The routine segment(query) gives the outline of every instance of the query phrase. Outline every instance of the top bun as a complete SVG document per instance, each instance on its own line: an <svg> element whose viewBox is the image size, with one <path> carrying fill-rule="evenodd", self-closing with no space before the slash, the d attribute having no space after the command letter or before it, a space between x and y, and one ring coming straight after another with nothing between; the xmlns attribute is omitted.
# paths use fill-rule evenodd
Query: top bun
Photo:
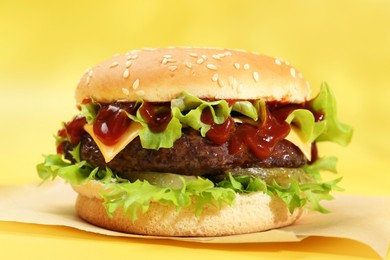
<svg viewBox="0 0 390 260"><path fill-rule="evenodd" d="M308 99L310 92L309 85L300 72L281 59L239 50L209 48L169 47L168 48L146 49L130 51L124 55L116 55L110 59L105 61L86 71L82 77L76 91L76 103L81 103L84 98L91 97L98 102L107 103L115 101L135 101L141 99L151 102L165 102L177 97L181 92L185 91L200 98L215 99L242 99L247 100L262 99L268 101L278 101L294 103L301 103Z"/></svg>

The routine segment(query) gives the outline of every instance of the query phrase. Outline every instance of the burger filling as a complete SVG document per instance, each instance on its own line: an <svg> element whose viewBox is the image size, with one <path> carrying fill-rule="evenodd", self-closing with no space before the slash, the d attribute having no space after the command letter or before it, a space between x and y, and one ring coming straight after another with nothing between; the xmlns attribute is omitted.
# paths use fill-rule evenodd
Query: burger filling
<svg viewBox="0 0 390 260"><path fill-rule="evenodd" d="M335 100L329 87L324 83L318 97L303 104L291 104L280 102L268 102L261 100L204 100L185 93L168 103L152 103L141 100L133 102L98 103L91 98L86 98L80 106L80 114L65 125L57 134L57 155L47 156L45 162L36 167L42 179L58 176L75 184L81 184L92 179L98 180L106 184L102 194L109 214L113 214L116 208L125 206L132 219L137 219L137 210L147 208L150 201L159 201L163 203L172 203L179 208L189 204L191 195L197 197L197 214L201 213L202 205L209 203L214 204L233 203L236 192L264 192L272 196L279 196L284 200L291 211L298 207L307 206L323 212L327 211L319 205L319 200L332 198L329 194L332 189L339 189L336 185L339 180L328 182L321 182L319 170L335 171L335 157L323 158L318 157L316 143L322 141L331 141L345 146L350 140L352 131L350 127L337 121L335 110ZM134 200L134 196L140 198L139 193L143 193L142 199Z"/></svg>

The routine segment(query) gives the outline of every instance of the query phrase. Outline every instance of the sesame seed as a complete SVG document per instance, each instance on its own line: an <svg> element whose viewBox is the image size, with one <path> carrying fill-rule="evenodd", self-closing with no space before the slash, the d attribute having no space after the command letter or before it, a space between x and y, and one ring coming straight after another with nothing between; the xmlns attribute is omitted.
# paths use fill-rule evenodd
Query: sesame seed
<svg viewBox="0 0 390 260"><path fill-rule="evenodd" d="M126 88L122 88L122 90L123 94L128 95L130 94L129 90Z"/></svg>
<svg viewBox="0 0 390 260"><path fill-rule="evenodd" d="M209 69L213 70L217 70L217 66L213 64L208 64L205 66Z"/></svg>
<svg viewBox="0 0 390 260"><path fill-rule="evenodd" d="M228 51L224 53L226 54L224 55L228 56L232 56L232 53L229 51Z"/></svg>
<svg viewBox="0 0 390 260"><path fill-rule="evenodd" d="M168 61L167 58L163 58L161 62L163 64L167 64Z"/></svg>
<svg viewBox="0 0 390 260"><path fill-rule="evenodd" d="M289 62L285 61L285 63L288 67L290 65Z"/></svg>
<svg viewBox="0 0 390 260"><path fill-rule="evenodd" d="M131 59L134 60L138 58L138 56L139 55L135 54L131 56Z"/></svg>
<svg viewBox="0 0 390 260"><path fill-rule="evenodd" d="M238 63L234 63L234 67L238 70L240 69L240 64Z"/></svg>
<svg viewBox="0 0 390 260"><path fill-rule="evenodd" d="M225 84L223 80L219 78L218 78L217 82L220 88L221 86L221 88L224 87Z"/></svg>
<svg viewBox="0 0 390 260"><path fill-rule="evenodd" d="M112 64L108 67L113 68L119 65L119 63L117 62L112 62L114 63L110 63Z"/></svg>
<svg viewBox="0 0 390 260"><path fill-rule="evenodd" d="M221 57L218 55L214 54L213 56L212 54L212 58L216 59L217 60L221 60Z"/></svg>
<svg viewBox="0 0 390 260"><path fill-rule="evenodd" d="M190 69L192 68L192 63L190 62L185 62L185 66Z"/></svg>
<svg viewBox="0 0 390 260"><path fill-rule="evenodd" d="M237 88L237 92L240 93L241 93L243 89L243 85L244 84L240 83Z"/></svg>
<svg viewBox="0 0 390 260"><path fill-rule="evenodd" d="M169 66L168 69L173 72L174 71L177 69L177 66Z"/></svg>
<svg viewBox="0 0 390 260"><path fill-rule="evenodd" d="M128 60L127 62L126 60L125 67L128 68L132 65L132 61L131 60Z"/></svg>
<svg viewBox="0 0 390 260"><path fill-rule="evenodd" d="M167 58L167 62L176 62L176 60L172 58Z"/></svg>
<svg viewBox="0 0 390 260"><path fill-rule="evenodd" d="M294 68L290 68L290 73L294 79L295 77L296 79L296 72Z"/></svg>
<svg viewBox="0 0 390 260"><path fill-rule="evenodd" d="M93 70L92 69L88 71L88 76L92 77L93 73Z"/></svg>
<svg viewBox="0 0 390 260"><path fill-rule="evenodd" d="M127 61L128 60L131 60L132 58L132 56L126 56Z"/></svg>
<svg viewBox="0 0 390 260"><path fill-rule="evenodd" d="M125 54L126 56L130 56L134 54L136 52L133 50L131 51L130 51Z"/></svg>
<svg viewBox="0 0 390 260"><path fill-rule="evenodd" d="M192 57L198 57L198 54L196 53L190 53L188 54Z"/></svg>
<svg viewBox="0 0 390 260"><path fill-rule="evenodd" d="M130 74L129 69L126 69L123 73L123 77L126 78L128 78Z"/></svg>
<svg viewBox="0 0 390 260"><path fill-rule="evenodd" d="M86 84L89 85L91 77L89 76L87 76L86 80Z"/></svg>
<svg viewBox="0 0 390 260"><path fill-rule="evenodd" d="M208 59L206 55L204 53L201 57L205 60L207 60Z"/></svg>
<svg viewBox="0 0 390 260"><path fill-rule="evenodd" d="M201 64L205 61L203 60L205 59L201 58L197 60L197 64Z"/></svg>
<svg viewBox="0 0 390 260"><path fill-rule="evenodd" d="M259 74L256 70L254 73L253 71L253 77L256 82L258 82L259 78Z"/></svg>
<svg viewBox="0 0 390 260"><path fill-rule="evenodd" d="M218 74L216 72L212 77L212 81L217 82L219 78Z"/></svg>
<svg viewBox="0 0 390 260"><path fill-rule="evenodd" d="M228 79L229 84L234 88L237 87L237 81L233 76L229 76Z"/></svg>
<svg viewBox="0 0 390 260"><path fill-rule="evenodd" d="M134 90L138 88L139 86L139 79L136 79L132 85L132 87Z"/></svg>
<svg viewBox="0 0 390 260"><path fill-rule="evenodd" d="M145 91L142 90L138 90L134 93L138 96L142 96L145 95Z"/></svg>
<svg viewBox="0 0 390 260"><path fill-rule="evenodd" d="M279 59L275 59L275 64L279 65L280 66L281 65L281 61Z"/></svg>
<svg viewBox="0 0 390 260"><path fill-rule="evenodd" d="M218 54L219 57L222 58L226 56L224 53L222 53Z"/></svg>
<svg viewBox="0 0 390 260"><path fill-rule="evenodd" d="M245 69L243 70L249 70L250 69L250 65L248 64L244 64L243 68Z"/></svg>
<svg viewBox="0 0 390 260"><path fill-rule="evenodd" d="M298 76L301 80L303 77L302 73L300 72L299 71Z"/></svg>

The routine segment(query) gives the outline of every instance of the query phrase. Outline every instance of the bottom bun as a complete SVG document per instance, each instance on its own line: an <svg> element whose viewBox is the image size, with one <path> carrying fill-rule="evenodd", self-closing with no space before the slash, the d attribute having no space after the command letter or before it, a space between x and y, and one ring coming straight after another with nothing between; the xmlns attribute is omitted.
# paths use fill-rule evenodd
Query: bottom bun
<svg viewBox="0 0 390 260"><path fill-rule="evenodd" d="M109 217L103 204L103 200L98 194L103 185L96 181L91 181L83 185L74 185L73 187L79 194L76 203L76 211L81 218L90 223L107 229L134 234L161 236L221 236L247 233L258 232L290 225L296 221L302 214L302 210L296 210L291 214L282 200L277 197L271 197L261 192L243 195L237 194L235 202L232 207L225 205L220 208L208 205L203 210L201 216L194 216L195 208L192 206L177 211L173 205L164 205L157 202L152 202L147 212L139 215L137 220L133 222L129 217L123 215L120 209L115 212L113 218Z"/></svg>

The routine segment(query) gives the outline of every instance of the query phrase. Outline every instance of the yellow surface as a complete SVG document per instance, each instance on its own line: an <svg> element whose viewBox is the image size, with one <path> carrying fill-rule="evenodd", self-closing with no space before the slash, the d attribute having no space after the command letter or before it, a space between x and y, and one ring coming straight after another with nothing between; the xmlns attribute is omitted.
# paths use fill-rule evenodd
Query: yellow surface
<svg viewBox="0 0 390 260"><path fill-rule="evenodd" d="M320 146L321 155L337 155L339 159L339 175L344 177L342 185L348 194L390 195L390 173L387 165L390 154L388 135L390 131L390 25L390 2L385 0L337 1L210 1L162 1L23 1L0 1L0 146L1 164L0 185L19 184L36 182L35 164L41 161L41 154L54 152L53 136L62 121L69 120L76 111L73 96L75 85L84 70L114 54L138 48L176 45L224 47L246 49L284 58L301 70L316 91L323 80L328 82L337 96L339 118L355 127L353 143L346 149L327 143ZM299 243L283 243L236 245L203 245L190 243L114 238L91 234L67 228L0 222L0 255L2 259L19 256L34 259L85 257L121 259L158 257L174 259L220 259L261 259L328 258L355 259L377 257L368 247L352 241L326 238L311 238Z"/></svg>

